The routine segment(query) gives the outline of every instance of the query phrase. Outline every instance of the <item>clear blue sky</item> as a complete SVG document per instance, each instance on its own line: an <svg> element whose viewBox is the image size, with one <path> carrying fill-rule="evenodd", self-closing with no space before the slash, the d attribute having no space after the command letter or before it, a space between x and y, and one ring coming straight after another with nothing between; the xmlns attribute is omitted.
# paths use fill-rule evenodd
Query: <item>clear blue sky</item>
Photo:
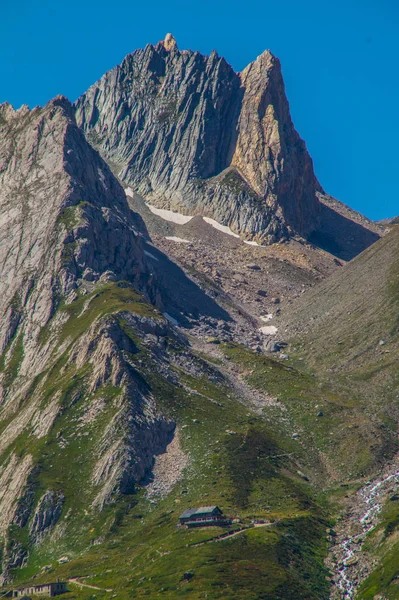
<svg viewBox="0 0 399 600"><path fill-rule="evenodd" d="M155 43L171 30L180 47L196 49L208 54L214 47L237 70L241 70L267 47L281 60L294 123L305 141L314 160L316 173L326 191L374 220L399 214L397 183L399 172L399 64L399 0L224 0L172 0L139 2L123 0L80 0L73 2L55 2L51 0L1 0L0 41L0 102L8 101L17 107L26 102L29 106L41 105L60 92L74 100L106 71L121 61L126 54L148 43Z"/></svg>

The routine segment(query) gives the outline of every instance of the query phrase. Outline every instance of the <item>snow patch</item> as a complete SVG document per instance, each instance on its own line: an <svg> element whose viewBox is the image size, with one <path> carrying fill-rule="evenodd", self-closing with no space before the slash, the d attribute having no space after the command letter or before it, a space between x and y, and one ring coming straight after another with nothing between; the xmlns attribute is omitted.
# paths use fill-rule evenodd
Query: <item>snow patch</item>
<svg viewBox="0 0 399 600"><path fill-rule="evenodd" d="M166 312L164 312L163 315L166 319L172 323L173 325L178 326L179 324L177 320Z"/></svg>
<svg viewBox="0 0 399 600"><path fill-rule="evenodd" d="M192 241L188 240L175 236L166 236L165 239L179 243L183 243L190 244L191 242Z"/></svg>
<svg viewBox="0 0 399 600"><path fill-rule="evenodd" d="M236 238L240 238L240 236L232 231L230 227L219 224L218 222L213 219L207 217L203 217L204 221L209 224L216 229L223 232Z"/></svg>
<svg viewBox="0 0 399 600"><path fill-rule="evenodd" d="M158 258L149 252L145 250L144 249L144 254L149 257L157 261L159 260Z"/></svg>
<svg viewBox="0 0 399 600"><path fill-rule="evenodd" d="M189 222L193 217L189 216L183 215L179 213L164 209L159 209L147 203L146 204L147 208L154 214L158 216L167 221L183 225Z"/></svg>
<svg viewBox="0 0 399 600"><path fill-rule="evenodd" d="M259 327L259 331L265 335L274 335L276 334L278 330L276 326L271 325L269 326L264 326L260 328Z"/></svg>
<svg viewBox="0 0 399 600"><path fill-rule="evenodd" d="M160 209L148 203L146 203L147 208L154 214L167 221L182 225L186 224L192 220L193 216L183 215L179 213L164 209ZM236 238L240 239L240 236L232 231L229 227L221 224L209 217L202 217L205 222L220 231ZM174 241L178 241L182 243L191 243L187 240L183 240L174 236L172 236L165 239L170 239ZM128 187L125 190L126 195L133 198L134 194L132 188ZM256 241L244 241L244 243L255 246L260 246Z"/></svg>
<svg viewBox="0 0 399 600"><path fill-rule="evenodd" d="M157 208L149 203L145 203L148 209L154 214L167 221L182 225L186 224L192 220L193 216L184 215L170 210ZM221 224L209 217L202 217L205 222L214 228L224 233L234 237L240 239L240 236L232 231L229 227ZM175 236L171 236L166 238L181 243L192 243L188 240L184 240ZM124 190L127 196L134 197L134 193L132 188L128 187ZM244 241L244 243L254 246L260 246L256 241Z"/></svg>

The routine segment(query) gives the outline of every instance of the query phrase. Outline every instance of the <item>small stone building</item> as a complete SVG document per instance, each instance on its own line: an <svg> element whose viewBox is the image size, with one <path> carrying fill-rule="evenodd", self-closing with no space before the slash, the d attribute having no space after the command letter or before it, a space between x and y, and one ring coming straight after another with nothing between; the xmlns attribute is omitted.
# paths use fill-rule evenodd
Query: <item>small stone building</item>
<svg viewBox="0 0 399 600"><path fill-rule="evenodd" d="M217 506L204 506L206 507L192 508L187 509L179 518L181 524L190 527L196 527L216 525L225 525L230 523L230 519L224 515L222 510Z"/></svg>
<svg viewBox="0 0 399 600"><path fill-rule="evenodd" d="M8 594L7 593L7 597L14 597L21 598L25 596L34 595L38 595L42 596L51 597L67 592L66 582L58 582L52 583L40 584L19 589L10 591L12 592Z"/></svg>

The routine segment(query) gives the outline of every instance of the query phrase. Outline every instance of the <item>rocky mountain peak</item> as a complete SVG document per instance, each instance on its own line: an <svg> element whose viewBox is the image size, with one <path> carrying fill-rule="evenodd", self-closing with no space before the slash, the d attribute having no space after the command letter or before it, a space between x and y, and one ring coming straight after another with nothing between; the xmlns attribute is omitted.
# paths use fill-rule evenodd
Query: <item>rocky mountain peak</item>
<svg viewBox="0 0 399 600"><path fill-rule="evenodd" d="M82 281L96 282L101 278L126 277L144 290L145 258L134 230L134 220L130 215L123 190L97 152L92 149L75 123L72 105L64 96L58 96L42 108L36 108L31 111L5 111L10 118L0 121L0 206L2 212L0 254L1 293L0 312L2 319L0 330L0 348L4 349L20 323L24 321L30 336L33 340L52 315L58 299L75 293Z"/></svg>
<svg viewBox="0 0 399 600"><path fill-rule="evenodd" d="M48 102L47 107L48 109L55 108L60 108L63 113L66 117L70 119L74 122L75 121L74 116L74 112L73 107L70 101L66 96L62 95L57 95L52 99Z"/></svg>
<svg viewBox="0 0 399 600"><path fill-rule="evenodd" d="M4 120L15 118L25 115L30 112L28 105L24 104L16 111L10 103L6 102L1 104L0 105L0 118Z"/></svg>
<svg viewBox="0 0 399 600"><path fill-rule="evenodd" d="M173 36L168 34L163 42L128 55L120 65L107 73L75 103L76 119L90 141L111 165L122 181L159 208L167 208L185 214L210 217L227 226L245 239L268 244L298 236L320 240L320 228L331 230L329 247L343 258L353 255L354 248L359 252L375 239L362 225L353 227L339 211L332 216L320 199L324 192L314 173L312 160L292 121L279 60L268 49L240 73L236 73L228 63L214 52L207 56L191 51L178 51ZM351 232L349 236L339 233L344 229Z"/></svg>
<svg viewBox="0 0 399 600"><path fill-rule="evenodd" d="M175 38L174 37L171 33L167 33L163 42L162 43L164 47L167 51L169 51L176 48L177 50L177 43Z"/></svg>
<svg viewBox="0 0 399 600"><path fill-rule="evenodd" d="M275 91L279 90L285 94L285 86L282 71L281 63L278 57L273 54L270 50L265 50L244 68L239 74L244 83L248 77L257 77L259 81L265 88L271 86L277 88ZM278 74L279 79L277 79L272 82L270 80L271 72Z"/></svg>

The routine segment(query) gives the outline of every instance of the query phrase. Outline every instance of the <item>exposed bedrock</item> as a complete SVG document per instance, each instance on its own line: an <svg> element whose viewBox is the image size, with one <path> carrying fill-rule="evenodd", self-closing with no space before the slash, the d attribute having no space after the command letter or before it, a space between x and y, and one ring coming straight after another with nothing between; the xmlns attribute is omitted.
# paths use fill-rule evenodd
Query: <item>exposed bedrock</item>
<svg viewBox="0 0 399 600"><path fill-rule="evenodd" d="M130 54L116 67L107 73L75 102L76 118L89 140L101 153L122 181L160 207L173 209L185 214L198 214L214 218L245 238L271 243L296 235L307 237L330 225L318 196L324 193L314 174L312 159L292 122L279 61L268 49L240 73L236 73L228 63L214 51L208 56L189 50L179 51L173 36L155 46L149 45ZM350 235L360 239L351 251L356 251L370 244L378 235L370 236L369 223L350 228ZM337 219L350 226L355 222L337 210ZM331 237L342 237L333 225Z"/></svg>

